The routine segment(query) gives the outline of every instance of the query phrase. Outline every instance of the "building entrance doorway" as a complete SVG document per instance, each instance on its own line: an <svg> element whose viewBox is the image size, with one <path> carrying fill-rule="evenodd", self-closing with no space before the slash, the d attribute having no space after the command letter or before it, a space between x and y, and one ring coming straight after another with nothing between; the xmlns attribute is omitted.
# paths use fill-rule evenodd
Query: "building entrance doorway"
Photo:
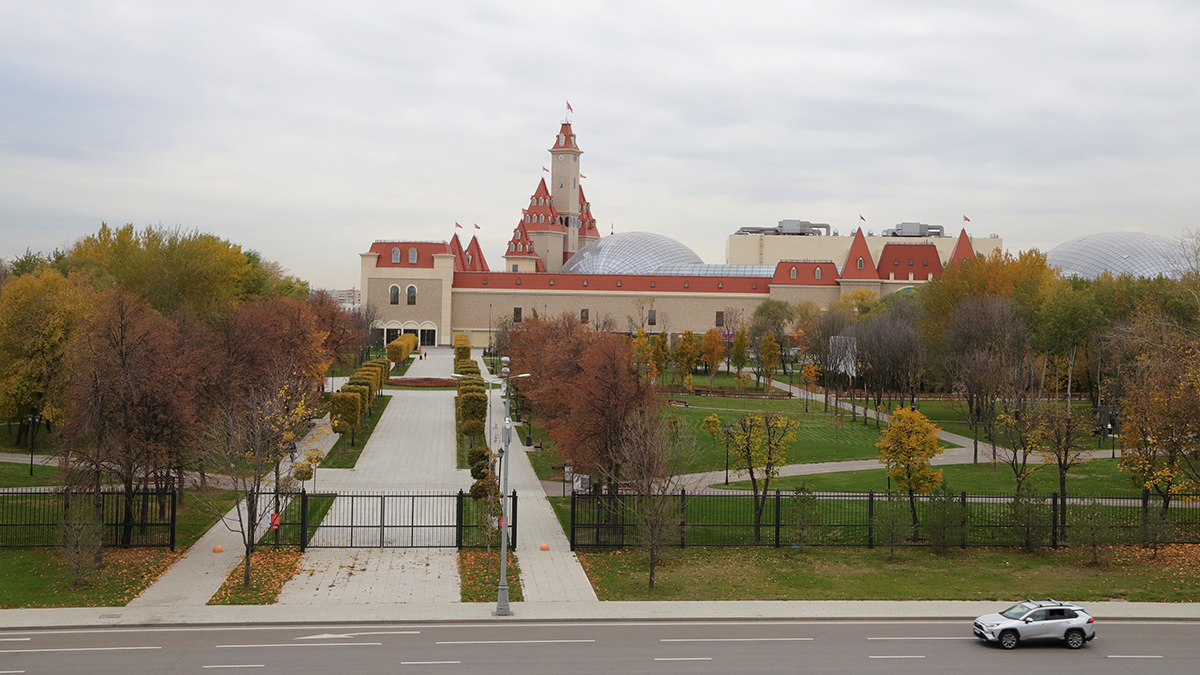
<svg viewBox="0 0 1200 675"><path fill-rule="evenodd" d="M419 335L420 346L436 346L436 329L421 329Z"/></svg>

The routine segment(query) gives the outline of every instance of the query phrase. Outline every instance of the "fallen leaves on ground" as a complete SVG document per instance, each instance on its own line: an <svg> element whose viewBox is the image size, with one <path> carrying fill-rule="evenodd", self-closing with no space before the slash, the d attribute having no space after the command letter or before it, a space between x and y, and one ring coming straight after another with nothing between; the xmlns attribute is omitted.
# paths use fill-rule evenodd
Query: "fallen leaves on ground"
<svg viewBox="0 0 1200 675"><path fill-rule="evenodd" d="M486 549L461 549L458 556L461 602L494 602L497 598L497 589L499 581L499 552L493 549L490 555ZM509 599L514 602L523 600L523 596L521 588L519 570L515 556L510 552L508 556L507 580L509 587Z"/></svg>
<svg viewBox="0 0 1200 675"><path fill-rule="evenodd" d="M222 586L207 604L213 605L254 605L275 604L283 585L296 574L302 555L299 549L291 547L278 548L268 547L260 547L251 555L251 583L249 587L244 586L244 560L231 572Z"/></svg>
<svg viewBox="0 0 1200 675"><path fill-rule="evenodd" d="M105 548L103 555L103 566L87 575L79 588L72 588L73 574L59 558L57 549L51 548L9 549L0 560L4 569L0 576L0 608L33 607L89 607L122 606L137 597L184 554L161 548Z"/></svg>

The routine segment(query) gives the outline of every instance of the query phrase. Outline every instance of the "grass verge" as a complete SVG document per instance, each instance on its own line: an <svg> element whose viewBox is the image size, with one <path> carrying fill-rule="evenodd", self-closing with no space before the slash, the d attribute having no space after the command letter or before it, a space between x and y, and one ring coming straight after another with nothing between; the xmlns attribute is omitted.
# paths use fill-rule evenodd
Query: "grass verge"
<svg viewBox="0 0 1200 675"><path fill-rule="evenodd" d="M234 506L232 491L189 489L185 503L177 509L177 549L175 553L163 548L104 549L104 566L92 572L78 588L71 588L72 575L60 559L56 548L20 548L0 549L0 608L35 607L96 607L124 605L139 595L156 580L226 512Z"/></svg>
<svg viewBox="0 0 1200 675"><path fill-rule="evenodd" d="M890 563L886 549L838 548L779 549L767 548L694 548L669 550L658 568L655 590L647 590L646 554L640 549L579 553L579 558L600 600L968 600L1011 601L1029 597L1067 597L1074 601L1111 600L1171 602L1200 601L1200 545L1174 545L1161 550L1155 559L1148 550L1134 547L1107 548L1101 565L1089 565L1089 554L1073 549L1047 550L1030 554L1008 549L971 549L939 555L926 548L901 549Z"/></svg>
<svg viewBox="0 0 1200 675"><path fill-rule="evenodd" d="M2 462L0 466L0 487L27 487L59 485L62 481L56 466L33 465L33 473L31 477L28 464Z"/></svg>
<svg viewBox="0 0 1200 675"><path fill-rule="evenodd" d="M355 445L351 448L345 434L334 446L320 464L320 468L353 468L357 460L383 414L391 399L389 395L376 396L372 414L360 424L359 428L354 433Z"/></svg>
<svg viewBox="0 0 1200 675"><path fill-rule="evenodd" d="M207 604L212 605L260 605L275 604L283 585L294 576L298 568L302 555L297 547L283 547L259 546L251 556L251 570L250 586L244 586L244 560L231 572L222 586Z"/></svg>
<svg viewBox="0 0 1200 675"><path fill-rule="evenodd" d="M487 549L463 549L459 551L458 560L460 579L461 602L495 602L497 598L497 588L499 580L499 549L494 547L490 554ZM508 555L507 581L509 586L509 599L513 602L523 601L520 579L520 572L515 555L510 551Z"/></svg>

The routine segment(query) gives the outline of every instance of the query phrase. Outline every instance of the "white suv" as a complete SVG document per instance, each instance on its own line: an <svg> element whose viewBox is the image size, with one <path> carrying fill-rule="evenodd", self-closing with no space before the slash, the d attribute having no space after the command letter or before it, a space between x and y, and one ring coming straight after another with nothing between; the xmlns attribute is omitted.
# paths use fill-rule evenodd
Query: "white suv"
<svg viewBox="0 0 1200 675"><path fill-rule="evenodd" d="M989 614L978 617L974 622L974 634L982 640L997 643L1005 649L1013 649L1022 641L1055 639L1062 640L1070 649L1079 649L1087 642L1095 638L1094 619L1078 605L1049 599L1044 601L1028 600L1017 604L997 614Z"/></svg>

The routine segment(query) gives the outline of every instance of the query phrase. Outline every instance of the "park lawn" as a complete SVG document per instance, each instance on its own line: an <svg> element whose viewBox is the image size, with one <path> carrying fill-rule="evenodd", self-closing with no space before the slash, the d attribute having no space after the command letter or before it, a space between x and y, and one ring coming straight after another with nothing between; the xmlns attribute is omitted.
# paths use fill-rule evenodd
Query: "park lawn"
<svg viewBox="0 0 1200 675"><path fill-rule="evenodd" d="M0 452L29 455L30 451L29 447L23 441L19 446L16 442L18 427L17 422L5 422L7 433L4 437L4 441L0 441ZM33 451L35 455L50 455L57 452L53 434L47 433L44 425L40 430L34 443Z"/></svg>
<svg viewBox="0 0 1200 675"><path fill-rule="evenodd" d="M1076 601L1126 600L1130 601L1193 602L1200 600L1200 545L1174 545L1161 550L1156 560L1149 550L1136 547L1113 547L1105 550L1101 564L1093 567L1086 552L1068 548L1027 554L1008 548L973 548L940 555L925 547L897 549L896 560L889 563L887 549L854 547L758 548L705 548L669 549L657 570L656 589L647 590L646 553L641 549L578 552L579 558L601 601L658 600L979 600L1010 602L1029 597L1068 597Z"/></svg>
<svg viewBox="0 0 1200 675"><path fill-rule="evenodd" d="M499 579L499 548L494 546L490 553L487 549L464 548L458 552L458 565L460 576L460 596L462 602L496 602ZM506 579L509 587L509 600L513 602L523 601L519 564L516 557L511 550L508 555Z"/></svg>
<svg viewBox="0 0 1200 675"><path fill-rule="evenodd" d="M30 469L28 464L0 462L0 488L17 487L51 486L58 485L62 482L58 472L58 467L54 466L33 465L33 476L30 476Z"/></svg>
<svg viewBox="0 0 1200 675"><path fill-rule="evenodd" d="M1134 487L1129 474L1120 472L1118 459L1094 459L1072 469L1067 475L1068 496L1132 495L1140 494L1140 489ZM793 490L803 485L816 492L885 492L889 484L883 468L801 476L781 477L772 482L772 489ZM971 494L1011 494L1015 487L1010 467L1003 464L982 463L934 467L943 470L943 479L954 492L965 491ZM1040 469L1026 481L1026 488L1032 487L1042 496L1058 491L1058 474L1055 466L1051 465ZM729 484L729 489L749 490L749 480ZM723 484L712 486L723 489Z"/></svg>
<svg viewBox="0 0 1200 675"><path fill-rule="evenodd" d="M104 548L104 566L90 574L79 588L71 588L72 574L61 561L56 548L0 548L0 608L35 607L93 607L122 606L138 596L177 560L234 505L233 492L209 488L188 490L184 504L177 508L177 549L174 553L164 548Z"/></svg>
<svg viewBox="0 0 1200 675"><path fill-rule="evenodd" d="M372 414L361 422L359 428L354 431L354 446L350 447L348 434L343 434L319 465L320 468L353 468L357 460L391 399L391 395L380 395L375 397Z"/></svg>

